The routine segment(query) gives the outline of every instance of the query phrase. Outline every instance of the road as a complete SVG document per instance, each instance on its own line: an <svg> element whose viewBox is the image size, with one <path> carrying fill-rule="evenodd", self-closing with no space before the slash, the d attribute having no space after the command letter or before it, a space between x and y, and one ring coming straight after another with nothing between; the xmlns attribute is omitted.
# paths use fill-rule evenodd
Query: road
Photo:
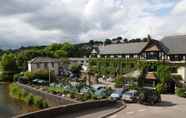
<svg viewBox="0 0 186 118"><path fill-rule="evenodd" d="M98 118L105 115L106 114L110 113L121 107L122 104L114 104L110 105L98 108L92 109L87 108L87 110L85 110L78 112L73 112L69 114L61 114L63 115L56 117L59 118Z"/></svg>
<svg viewBox="0 0 186 118"><path fill-rule="evenodd" d="M160 103L154 106L149 106L138 104L127 104L127 108L109 117L110 118L186 118L186 98L181 98L174 95L162 95L162 103Z"/></svg>

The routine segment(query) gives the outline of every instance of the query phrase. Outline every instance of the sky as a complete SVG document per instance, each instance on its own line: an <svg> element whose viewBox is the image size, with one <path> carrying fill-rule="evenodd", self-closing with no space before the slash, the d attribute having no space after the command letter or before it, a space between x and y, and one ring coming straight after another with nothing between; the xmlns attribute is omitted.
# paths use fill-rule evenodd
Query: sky
<svg viewBox="0 0 186 118"><path fill-rule="evenodd" d="M148 33L154 38L160 40L162 37L172 35L181 35L186 34L186 0L0 0L0 48L18 48L22 46L39 45L46 45L52 43L58 43L69 42L73 43L86 42L90 40L103 40L107 38L113 38L119 36L129 38L141 38L147 36Z"/></svg>

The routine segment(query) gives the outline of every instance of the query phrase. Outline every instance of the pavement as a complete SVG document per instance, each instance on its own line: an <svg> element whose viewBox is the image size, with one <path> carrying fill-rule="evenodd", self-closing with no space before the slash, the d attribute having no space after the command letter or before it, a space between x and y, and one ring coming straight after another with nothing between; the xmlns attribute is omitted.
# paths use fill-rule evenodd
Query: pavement
<svg viewBox="0 0 186 118"><path fill-rule="evenodd" d="M131 103L127 104L127 108L126 108L115 114L109 117L110 118L186 118L186 98L182 98L174 95L162 95L162 102L157 104L153 106L143 105L135 103Z"/></svg>

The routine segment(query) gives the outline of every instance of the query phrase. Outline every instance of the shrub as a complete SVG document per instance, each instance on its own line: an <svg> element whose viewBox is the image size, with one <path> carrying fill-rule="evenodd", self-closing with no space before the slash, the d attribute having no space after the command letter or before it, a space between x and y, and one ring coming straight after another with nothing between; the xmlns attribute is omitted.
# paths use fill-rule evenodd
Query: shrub
<svg viewBox="0 0 186 118"><path fill-rule="evenodd" d="M138 90L138 86L134 83L130 83L129 86L129 90Z"/></svg>
<svg viewBox="0 0 186 118"><path fill-rule="evenodd" d="M185 97L186 99L186 88L176 88L176 95L181 97Z"/></svg>
<svg viewBox="0 0 186 118"><path fill-rule="evenodd" d="M156 85L156 89L159 94L164 93L165 90L164 85L163 83L160 83Z"/></svg>
<svg viewBox="0 0 186 118"><path fill-rule="evenodd" d="M25 100L24 100L28 105L32 105L34 102L34 98L32 94L28 94L25 98Z"/></svg>
<svg viewBox="0 0 186 118"><path fill-rule="evenodd" d="M11 83L13 84L10 84L9 88L9 92L11 96L15 98L23 101L27 104L29 105L33 105L39 108L44 108L48 107L48 103L41 98L42 97L37 96L33 96L32 94L25 91L21 88L15 83Z"/></svg>
<svg viewBox="0 0 186 118"><path fill-rule="evenodd" d="M27 71L22 74L24 74L24 78L28 78L30 81L33 77L33 76L32 72Z"/></svg>
<svg viewBox="0 0 186 118"><path fill-rule="evenodd" d="M33 104L39 108L42 108L43 104L43 102L41 98L42 97L35 96L34 99L33 103L35 103Z"/></svg>
<svg viewBox="0 0 186 118"><path fill-rule="evenodd" d="M40 70L42 69L36 69L38 70L34 70L33 74L33 78L37 78L45 80L48 80L49 75L49 71L45 69ZM52 71L51 74L51 75L53 79Z"/></svg>
<svg viewBox="0 0 186 118"><path fill-rule="evenodd" d="M119 77L114 81L115 85L116 88L120 88L123 87L124 83L124 81L122 77Z"/></svg>

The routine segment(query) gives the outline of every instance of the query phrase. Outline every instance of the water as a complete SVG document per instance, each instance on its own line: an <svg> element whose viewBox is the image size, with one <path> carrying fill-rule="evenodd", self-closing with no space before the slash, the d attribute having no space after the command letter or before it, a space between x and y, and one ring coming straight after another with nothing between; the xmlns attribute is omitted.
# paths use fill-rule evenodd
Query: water
<svg viewBox="0 0 186 118"><path fill-rule="evenodd" d="M8 84L4 84L0 83L0 118L9 118L18 114L20 114L33 111L37 110L37 109L31 106L27 105L21 101L19 100L17 100L13 98L9 95L8 86Z"/></svg>

